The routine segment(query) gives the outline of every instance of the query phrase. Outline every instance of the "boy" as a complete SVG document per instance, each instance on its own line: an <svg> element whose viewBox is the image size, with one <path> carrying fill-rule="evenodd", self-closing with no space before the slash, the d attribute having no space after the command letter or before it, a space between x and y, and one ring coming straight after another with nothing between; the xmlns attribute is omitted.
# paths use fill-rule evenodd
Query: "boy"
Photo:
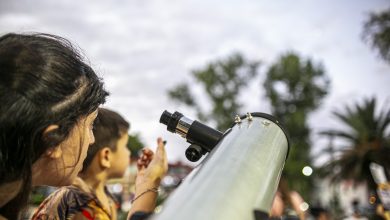
<svg viewBox="0 0 390 220"><path fill-rule="evenodd" d="M122 177L129 163L130 152L127 147L129 123L118 114L107 109L101 108L100 107L93 131L95 136L95 143L90 146L87 156L83 164L83 168L75 182L70 186L61 188L48 197L40 206L34 215L32 219L97 219L101 220L106 219L117 219L115 200L105 187L106 181L111 178L117 178ZM138 211L147 212L152 212L154 208L157 195L157 189L161 179L167 170L167 161L163 142L159 137L156 155L149 149L144 149L143 153L138 161L138 173L136 179L136 192L132 207L129 213L129 217Z"/></svg>

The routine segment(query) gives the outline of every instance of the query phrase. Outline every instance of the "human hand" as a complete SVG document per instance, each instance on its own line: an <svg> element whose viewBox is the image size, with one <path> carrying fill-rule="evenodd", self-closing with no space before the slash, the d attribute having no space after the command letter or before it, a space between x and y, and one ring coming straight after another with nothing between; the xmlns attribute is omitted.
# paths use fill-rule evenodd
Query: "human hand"
<svg viewBox="0 0 390 220"><path fill-rule="evenodd" d="M142 149L142 153L138 160L137 161L137 167L138 171L143 170L141 169L147 168L149 164L152 160L154 155L154 153L151 149L147 148L143 148L145 149Z"/></svg>
<svg viewBox="0 0 390 220"><path fill-rule="evenodd" d="M140 158L137 162L138 172L136 182L136 187L141 185L145 185L148 187L158 187L162 178L167 172L168 168L167 158L165 148L162 138L159 137L157 140L157 149L155 155L151 150L146 148Z"/></svg>

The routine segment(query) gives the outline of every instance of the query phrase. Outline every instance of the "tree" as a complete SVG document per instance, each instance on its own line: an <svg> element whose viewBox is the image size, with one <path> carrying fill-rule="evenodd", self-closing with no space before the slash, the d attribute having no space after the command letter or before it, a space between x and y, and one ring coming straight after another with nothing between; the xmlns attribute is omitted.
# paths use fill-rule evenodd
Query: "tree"
<svg viewBox="0 0 390 220"><path fill-rule="evenodd" d="M371 13L368 19L364 24L363 38L370 44L373 48L378 50L379 54L385 61L390 62L390 8L386 10L379 13Z"/></svg>
<svg viewBox="0 0 390 220"><path fill-rule="evenodd" d="M337 119L347 126L348 129L340 130L338 129L323 131L322 135L331 135L346 140L347 146L339 146L336 150L338 157L324 165L321 169L324 176L330 177L333 182L339 182L343 180L351 180L355 183L367 182L369 190L375 193L376 185L372 177L369 167L370 162L375 162L382 165L388 170L390 167L390 162L388 158L390 154L390 133L388 130L390 123L390 109L384 109L378 114L376 114L376 98L366 99L362 104L355 104L353 108L346 106L344 113L333 112Z"/></svg>
<svg viewBox="0 0 390 220"><path fill-rule="evenodd" d="M203 121L212 121L216 123L217 129L223 131L230 127L232 124L235 114L239 114L242 106L239 100L240 93L257 74L257 69L260 62L252 62L245 60L245 58L239 54L233 54L233 55L224 60L220 60L209 63L205 68L198 70L192 71L192 77L195 78L196 82L202 86L205 95L207 96L211 110L206 110L202 107L205 103L199 103L187 83L181 83L172 89L168 91L169 96L174 100L193 108L197 113L198 118Z"/></svg>
<svg viewBox="0 0 390 220"><path fill-rule="evenodd" d="M131 157L134 158L138 157L139 150L141 150L145 145L142 141L140 137L139 133L134 133L136 134L129 134L129 138L128 140L127 147L130 151L131 153Z"/></svg>
<svg viewBox="0 0 390 220"><path fill-rule="evenodd" d="M304 60L294 53L291 52L281 56L279 60L269 68L266 74L266 78L263 84L265 88L267 97L270 99L272 107L272 113L285 127L290 137L290 152L283 173L288 181L291 188L301 193L304 198L310 198L310 190L312 187L312 180L308 177L302 175L302 169L306 166L311 166L312 162L310 156L310 129L307 124L307 120L310 113L317 109L328 92L330 82L324 71L322 65L313 63L310 59Z"/></svg>

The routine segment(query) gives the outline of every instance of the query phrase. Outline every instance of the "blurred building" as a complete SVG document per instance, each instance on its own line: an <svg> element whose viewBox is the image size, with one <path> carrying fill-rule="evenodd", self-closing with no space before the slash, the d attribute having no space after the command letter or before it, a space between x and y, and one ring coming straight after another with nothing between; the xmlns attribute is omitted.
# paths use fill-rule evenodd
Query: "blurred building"
<svg viewBox="0 0 390 220"><path fill-rule="evenodd" d="M365 184L355 184L351 181L344 181L340 183L331 184L328 178L323 180L318 181L316 185L316 190L318 193L316 198L318 205L334 211L335 207L331 207L337 205L340 210L344 216L351 216L358 208L359 212L366 213L372 212L374 210L371 210L373 207L369 200L370 196L368 192ZM343 217L341 216L334 216L337 217Z"/></svg>
<svg viewBox="0 0 390 220"><path fill-rule="evenodd" d="M169 166L167 175L163 178L161 185L162 188L168 193L169 193L174 190L177 186L179 186L183 179L192 171L193 167L186 164L181 161L178 161L174 163L171 163L167 166Z"/></svg>

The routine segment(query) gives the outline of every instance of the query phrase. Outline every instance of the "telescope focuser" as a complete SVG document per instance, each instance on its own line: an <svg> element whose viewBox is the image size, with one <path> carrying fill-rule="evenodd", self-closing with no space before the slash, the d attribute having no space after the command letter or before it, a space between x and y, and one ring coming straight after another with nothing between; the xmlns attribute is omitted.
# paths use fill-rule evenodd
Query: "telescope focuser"
<svg viewBox="0 0 390 220"><path fill-rule="evenodd" d="M187 140L187 142L191 144L187 149L185 154L188 160L195 162L199 160L203 155L211 151L218 143L222 137L223 133L219 131L209 127L195 120L189 119L179 112L175 111L173 114L165 110L162 114L160 118L160 123L167 125L167 130L173 133L177 133L178 134Z"/></svg>

